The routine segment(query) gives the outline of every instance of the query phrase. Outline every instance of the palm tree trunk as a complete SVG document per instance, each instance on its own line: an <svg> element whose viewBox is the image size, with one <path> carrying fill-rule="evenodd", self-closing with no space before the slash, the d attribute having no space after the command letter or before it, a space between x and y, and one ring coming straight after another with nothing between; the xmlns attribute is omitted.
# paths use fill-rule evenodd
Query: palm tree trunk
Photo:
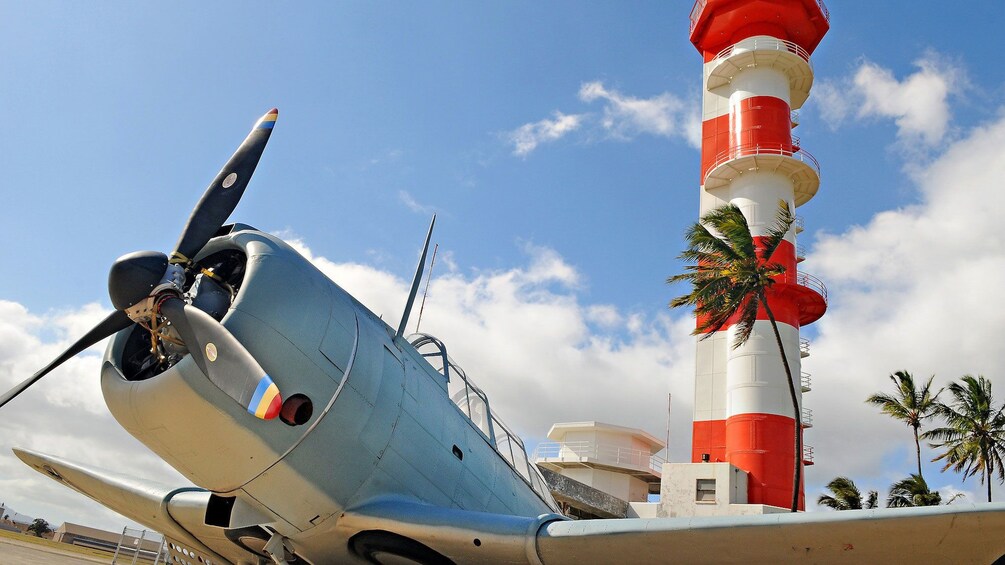
<svg viewBox="0 0 1005 565"><path fill-rule="evenodd" d="M917 460L918 466L918 475L923 479L921 462L920 455L920 444L919 439L918 428L914 426L914 437L916 445Z"/></svg>
<svg viewBox="0 0 1005 565"><path fill-rule="evenodd" d="M992 495L991 488L992 490L991 480L994 469L989 463L992 463L986 449L982 449L982 456L985 463L984 470L984 477L987 487L987 502L992 502Z"/></svg>
<svg viewBox="0 0 1005 565"><path fill-rule="evenodd" d="M803 448L801 412L792 374L787 358L774 315L769 306L765 295L762 291L760 298L770 322L782 360L788 383L793 409L795 424L794 442L795 446L793 480L793 490L791 508L791 512L798 512L799 495L801 491L801 479Z"/></svg>

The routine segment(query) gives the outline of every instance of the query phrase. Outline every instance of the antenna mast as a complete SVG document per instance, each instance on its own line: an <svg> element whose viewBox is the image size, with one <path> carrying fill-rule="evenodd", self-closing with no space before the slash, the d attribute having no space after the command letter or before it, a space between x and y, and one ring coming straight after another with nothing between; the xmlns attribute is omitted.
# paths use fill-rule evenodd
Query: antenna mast
<svg viewBox="0 0 1005 565"><path fill-rule="evenodd" d="M405 308L395 335L395 339L402 337L407 323L422 276L427 253L433 228L435 224L436 215L434 214L430 223L423 246L421 255L411 284L409 293Z"/></svg>
<svg viewBox="0 0 1005 565"><path fill-rule="evenodd" d="M424 306L428 292L429 285L434 266L435 266L435 261L438 249L438 243L434 245L434 251L432 256L422 299L420 306L420 310L417 321L415 332L418 334L422 316L424 310Z"/></svg>
<svg viewBox="0 0 1005 565"><path fill-rule="evenodd" d="M669 452L670 442L671 416L672 414L672 393L668 393L668 413L666 433L666 459L669 463L670 459L670 450Z"/></svg>

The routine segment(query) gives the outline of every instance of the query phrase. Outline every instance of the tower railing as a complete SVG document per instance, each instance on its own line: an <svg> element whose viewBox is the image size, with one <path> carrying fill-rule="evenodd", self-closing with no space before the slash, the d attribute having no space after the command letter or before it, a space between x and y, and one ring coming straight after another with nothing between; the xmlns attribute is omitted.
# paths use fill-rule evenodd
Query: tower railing
<svg viewBox="0 0 1005 565"><path fill-rule="evenodd" d="M808 445L804 444L803 447L803 460L805 464L813 464L814 460L814 450L813 446Z"/></svg>
<svg viewBox="0 0 1005 565"><path fill-rule="evenodd" d="M664 458L651 454L647 451L584 440L567 442L543 442L537 445L530 459L540 462L543 458L547 462L587 462L618 467L629 467L639 469L646 469L657 475L661 475L663 466L667 462Z"/></svg>
<svg viewBox="0 0 1005 565"><path fill-rule="evenodd" d="M804 338L800 338L799 341L800 356L804 358L810 356L810 344L808 339Z"/></svg>
<svg viewBox="0 0 1005 565"><path fill-rule="evenodd" d="M793 226L797 234L805 230L805 221L803 217L799 215L795 215L793 223Z"/></svg>
<svg viewBox="0 0 1005 565"><path fill-rule="evenodd" d="M802 424L805 427L813 427L813 413L812 409L803 407L801 410L801 414Z"/></svg>
<svg viewBox="0 0 1005 565"><path fill-rule="evenodd" d="M823 282L811 275L806 273L798 273L796 277L796 283L800 286L806 287L811 289L818 293L824 300L826 302L828 298L827 289Z"/></svg>
<svg viewBox="0 0 1005 565"><path fill-rule="evenodd" d="M719 153L712 164L707 168L705 178L706 183L711 172L728 161L745 157L765 155L770 156L782 156L795 159L804 163L813 169L818 177L820 173L820 165L816 158L802 149L794 149L791 145L773 144L745 144L732 147Z"/></svg>
<svg viewBox="0 0 1005 565"><path fill-rule="evenodd" d="M807 273L799 272L794 273L790 269L775 279L776 282L786 284L792 284L811 289L822 297L825 303L828 301L828 292L824 283L816 277Z"/></svg>
<svg viewBox="0 0 1005 565"><path fill-rule="evenodd" d="M823 1L824 0L817 0L817 3L826 21L830 22L830 16L829 11Z"/></svg>
<svg viewBox="0 0 1005 565"><path fill-rule="evenodd" d="M802 392L809 392L812 388L812 377L810 373L803 371L800 376L800 380Z"/></svg>
<svg viewBox="0 0 1005 565"><path fill-rule="evenodd" d="M690 23L689 32L693 32L694 29L700 16L707 4L707 0L696 0L691 12L690 17Z"/></svg>
<svg viewBox="0 0 1005 565"><path fill-rule="evenodd" d="M757 37L744 40L725 48L716 55L715 59L721 59L728 58L737 51L745 52L750 51L783 51L795 54L801 58L812 68L809 52L799 45L793 42L776 38Z"/></svg>

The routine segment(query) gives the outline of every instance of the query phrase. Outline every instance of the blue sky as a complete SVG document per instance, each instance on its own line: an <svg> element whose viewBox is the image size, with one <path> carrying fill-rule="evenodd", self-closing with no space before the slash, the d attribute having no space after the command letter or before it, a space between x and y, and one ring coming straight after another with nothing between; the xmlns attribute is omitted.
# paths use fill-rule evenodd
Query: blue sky
<svg viewBox="0 0 1005 565"><path fill-rule="evenodd" d="M0 103L6 112L0 146L0 227L7 241L0 254L0 388L9 387L45 363L110 308L105 285L108 266L120 254L141 249L170 250L200 193L259 116L276 105L281 113L268 149L234 219L293 238L327 272L388 319L397 319L429 215L436 210L439 254L424 328L455 344L454 356L492 397L508 423L534 443L553 421L598 419L664 433L666 392L675 396L672 456L680 461L688 451L693 353L688 315L665 311L675 292L663 280L678 271L683 230L697 215L699 154L692 141L700 94L701 58L686 38L690 2L548 3L301 3L280 8L263 2L142 4L0 1ZM967 372L984 372L1005 392L1005 364L995 356L1005 319L977 299L998 286L1005 256L994 229L1003 206L1000 191L1005 70L992 48L1005 20L997 2L831 1L832 28L812 57L817 81L795 132L822 166L819 195L798 211L807 224L799 242L811 252L805 267L830 287L831 314L803 332L815 341L803 368L815 374L806 405L818 411L807 442L816 446L818 465L808 471L809 497L836 474L850 474L862 485L882 489L910 471L909 431L876 415L860 401L901 367L946 382ZM129 459L136 474L179 480L117 428L101 406L95 348L7 407L12 416L0 438L0 498L21 512L80 522L94 508L75 495L64 495L5 453L16 444L98 464ZM983 492L972 478L965 483L930 466L931 482L941 488ZM100 520L114 530L117 518L102 513Z"/></svg>

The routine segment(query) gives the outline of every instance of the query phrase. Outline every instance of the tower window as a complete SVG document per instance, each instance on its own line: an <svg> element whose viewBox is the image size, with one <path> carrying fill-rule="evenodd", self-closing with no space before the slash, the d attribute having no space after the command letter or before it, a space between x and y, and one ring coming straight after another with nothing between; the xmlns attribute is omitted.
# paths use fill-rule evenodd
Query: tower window
<svg viewBox="0 0 1005 565"><path fill-rule="evenodd" d="M716 502L716 483L715 479L696 479L696 496L695 500L698 502Z"/></svg>

